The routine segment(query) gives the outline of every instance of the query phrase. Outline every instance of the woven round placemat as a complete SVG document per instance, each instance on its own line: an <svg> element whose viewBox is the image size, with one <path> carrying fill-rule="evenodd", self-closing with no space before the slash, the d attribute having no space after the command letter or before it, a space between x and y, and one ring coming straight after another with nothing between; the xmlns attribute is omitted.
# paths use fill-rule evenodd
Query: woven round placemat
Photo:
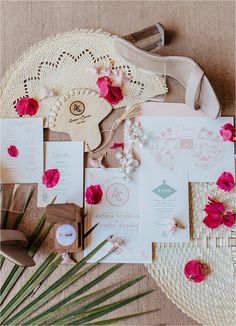
<svg viewBox="0 0 236 326"><path fill-rule="evenodd" d="M208 196L225 203L226 209L235 211L236 207L236 190L226 193L216 187L218 186L208 183L192 183L190 187L190 213L192 240L186 244L157 244L155 248L156 257L155 262L147 266L149 272L169 298L185 313L200 323L206 325L236 325L236 306L235 302L236 286L235 282L236 268L236 226L235 223L232 229L222 226L214 230L207 228L202 222L204 215L204 208L206 204ZM183 272L186 262L195 259L205 262L209 267L209 273L203 282L197 283L187 280Z"/></svg>
<svg viewBox="0 0 236 326"><path fill-rule="evenodd" d="M101 30L76 30L64 34L60 34L42 41L31 48L16 61L8 71L2 81L1 94L1 103L0 118L10 118L19 117L15 109L17 100L25 96L33 97L39 100L44 87L55 90L55 93L59 96L71 89L78 88L85 88L98 91L96 83L96 77L90 70L97 66L105 68L110 66L113 71L122 72L126 75L127 79L122 88L123 98L119 103L113 106L113 108L119 108L137 103L143 102L148 99L166 93L167 91L164 78L141 70L126 61L116 53L114 46L113 41L116 36ZM47 116L57 97L53 96L40 101L37 115L46 118L45 127L47 127Z"/></svg>

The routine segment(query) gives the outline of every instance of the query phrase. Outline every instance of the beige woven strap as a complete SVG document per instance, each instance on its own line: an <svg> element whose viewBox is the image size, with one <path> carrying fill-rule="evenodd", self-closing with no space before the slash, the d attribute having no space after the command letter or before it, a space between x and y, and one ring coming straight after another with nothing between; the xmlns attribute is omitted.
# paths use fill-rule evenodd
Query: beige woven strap
<svg viewBox="0 0 236 326"><path fill-rule="evenodd" d="M193 69L189 78L189 80L186 88L185 101L191 108L200 109L197 104L197 93L199 93L200 85L204 72L200 67L198 64L196 64Z"/></svg>

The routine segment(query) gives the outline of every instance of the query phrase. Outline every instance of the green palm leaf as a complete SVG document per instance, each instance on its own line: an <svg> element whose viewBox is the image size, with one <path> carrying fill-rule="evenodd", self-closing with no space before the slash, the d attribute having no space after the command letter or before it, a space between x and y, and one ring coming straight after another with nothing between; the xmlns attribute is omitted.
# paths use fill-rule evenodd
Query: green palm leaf
<svg viewBox="0 0 236 326"><path fill-rule="evenodd" d="M102 274L86 285L70 295L62 300L52 307L33 318L27 321L24 325L34 325L36 321L37 323L38 324L44 322L55 316L55 311L60 312L60 313L66 310L70 307L76 304L76 301L73 301L71 306L70 301L81 295L100 282L113 273L121 267L124 265L122 264L116 264L116 265L112 267Z"/></svg>
<svg viewBox="0 0 236 326"><path fill-rule="evenodd" d="M0 300L0 304L2 304L5 299L18 279L25 269L25 267L15 265L11 271L9 275L6 280L2 286L0 290L0 295L1 299ZM40 237L36 240L37 237L43 227L45 220L45 216L43 216L40 220L40 221L36 227L37 232L33 232L34 237L31 236L31 245L28 251L29 256L33 257L49 233L53 225L49 225Z"/></svg>
<svg viewBox="0 0 236 326"><path fill-rule="evenodd" d="M85 264L87 261L89 259L107 243L107 240L105 240L101 243L86 256L66 273L57 281L54 283L42 293L34 300L17 313L11 318L5 322L5 325L10 325L14 323L18 325L21 321L27 317L37 309L47 302L50 299L67 287L96 266L104 257L103 257L96 263L92 264L83 271L79 273L77 273Z"/></svg>
<svg viewBox="0 0 236 326"><path fill-rule="evenodd" d="M6 306L2 309L1 314L0 324L2 324L7 317L17 308L19 304L21 304L28 295L43 281L59 266L62 260L62 257L59 257L56 261L51 264L50 264L56 256L56 253L51 253L44 262L31 277L28 281L14 297L10 300Z"/></svg>
<svg viewBox="0 0 236 326"><path fill-rule="evenodd" d="M128 315L122 316L115 318L103 320L99 320L101 321L85 324L83 325L85 326L101 326L110 325L117 322L128 319L133 317L137 317L145 314L152 313L160 310L158 309L154 309L156 310L152 310L144 312L136 313Z"/></svg>
<svg viewBox="0 0 236 326"><path fill-rule="evenodd" d="M72 325L81 325L90 321L98 318L124 306L145 296L152 292L153 292L153 290L149 290L149 291L144 292L128 298L100 307L82 312L80 311L73 312L61 318L56 320L49 324L45 324L48 326L57 325L63 326Z"/></svg>
<svg viewBox="0 0 236 326"><path fill-rule="evenodd" d="M80 308L74 312L71 313L54 321L53 320L53 324L61 325L62 324L70 322L73 317L73 316L77 316L78 319L79 314L85 313L86 312L90 309L100 304L109 299L128 288L141 280L146 276L141 276L137 278L126 283L122 285L110 292L92 302Z"/></svg>

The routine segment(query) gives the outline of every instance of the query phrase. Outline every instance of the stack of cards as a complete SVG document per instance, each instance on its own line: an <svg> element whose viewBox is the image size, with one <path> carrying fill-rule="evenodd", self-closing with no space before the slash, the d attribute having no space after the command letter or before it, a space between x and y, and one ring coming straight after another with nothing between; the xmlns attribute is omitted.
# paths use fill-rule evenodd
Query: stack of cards
<svg viewBox="0 0 236 326"><path fill-rule="evenodd" d="M220 174L224 171L231 172L234 176L234 145L230 142L224 142L219 133L220 128L226 123L233 123L233 118L225 117L212 120L199 111L194 111L184 104L168 103L146 103L139 106L141 115L137 118L148 136L148 142L144 147L136 151L136 155L140 160L141 164L136 173L134 180L127 183L118 176L116 169L99 170L87 169L86 178L86 186L96 183L104 187L105 195L101 204L87 207L88 214L87 221L87 229L100 222L88 241L86 253L90 252L101 240L111 234L117 235L125 241L121 246L122 252L106 258L103 262L144 262L148 263L151 259L151 253L150 246L152 242L162 243L181 242L190 242L189 211L189 195L188 188L189 182L215 182ZM148 259L143 260L143 251Z"/></svg>
<svg viewBox="0 0 236 326"><path fill-rule="evenodd" d="M144 103L139 106L140 114L137 118L148 137L146 145L135 153L141 163L133 180L129 182L123 180L116 169L91 168L86 170L85 177L85 189L91 185L100 185L103 192L102 201L96 205L86 205L85 210L87 214L85 232L95 225L99 224L86 240L85 255L95 248L98 244L109 236L113 236L113 241L109 242L94 256L89 261L94 262L106 255L114 246L114 238L123 240L118 250L101 261L112 263L152 263L152 242L186 242L190 241L189 214L189 197L188 188L189 182L215 182L223 171L231 172L234 176L234 144L223 140L219 133L221 127L227 123L233 124L233 118L227 117L221 117L216 120L211 119L199 111L194 111L184 104L168 103ZM39 118L29 119L1 119L2 150L1 155L1 183L38 183L38 207L46 207L56 197L55 203L74 203L83 208L84 194L84 142L49 142L43 143L43 121ZM42 183L43 171L57 168L60 174L59 182L51 189Z"/></svg>

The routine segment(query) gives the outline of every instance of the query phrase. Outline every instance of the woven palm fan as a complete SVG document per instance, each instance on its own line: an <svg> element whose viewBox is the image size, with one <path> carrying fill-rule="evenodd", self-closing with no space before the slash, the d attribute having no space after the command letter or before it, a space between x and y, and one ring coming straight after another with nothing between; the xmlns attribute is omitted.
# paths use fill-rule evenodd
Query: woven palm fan
<svg viewBox="0 0 236 326"><path fill-rule="evenodd" d="M165 94L167 90L165 84L164 78L145 72L130 64L117 54L113 45L113 41L116 36L100 30L77 30L64 34L60 34L55 37L47 39L34 46L26 53L21 58L17 60L6 74L2 82L1 103L0 118L10 118L19 117L15 109L17 100L25 96L32 97L39 101L41 97L42 91L45 87L54 90L55 96L43 99L39 103L39 110L36 116L45 117L45 127L48 127L48 115L56 99L66 92L72 89L85 88L93 90L97 92L96 78L91 71L95 66L105 67L110 66L112 70L126 74L127 80L122 89L124 98L117 104L112 107L115 109L141 102L158 95Z"/></svg>

